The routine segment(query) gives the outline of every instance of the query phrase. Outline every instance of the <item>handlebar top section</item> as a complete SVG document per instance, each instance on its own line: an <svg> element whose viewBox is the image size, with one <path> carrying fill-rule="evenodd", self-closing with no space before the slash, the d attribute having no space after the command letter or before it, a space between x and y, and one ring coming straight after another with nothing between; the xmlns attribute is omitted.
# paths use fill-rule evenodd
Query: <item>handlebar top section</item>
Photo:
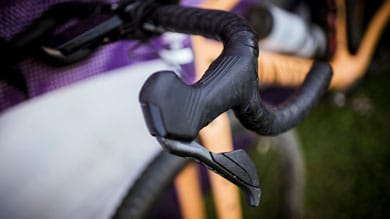
<svg viewBox="0 0 390 219"><path fill-rule="evenodd" d="M220 114L230 109L234 110L235 114L244 126L262 135L276 135L291 128L301 121L313 105L326 90L330 82L332 71L329 65L324 62L316 62L313 66L303 84L296 94L285 104L278 106L270 106L262 102L259 93L259 83L257 73L257 67L258 45L257 36L246 21L235 15L227 12L184 7L175 5L170 5L157 8L149 19L144 25L152 31L160 30L200 35L218 40L223 42L224 49L220 55L209 67L201 79L196 83L189 86L183 83L173 72L167 71L157 72L146 81L140 93L140 100L149 131L156 136L184 141L190 141L195 139L200 129L205 126Z"/></svg>

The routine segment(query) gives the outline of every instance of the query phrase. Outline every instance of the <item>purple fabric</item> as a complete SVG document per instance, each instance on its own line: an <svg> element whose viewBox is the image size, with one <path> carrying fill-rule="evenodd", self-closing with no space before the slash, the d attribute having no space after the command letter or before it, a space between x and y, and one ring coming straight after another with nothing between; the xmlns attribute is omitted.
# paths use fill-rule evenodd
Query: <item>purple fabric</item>
<svg viewBox="0 0 390 219"><path fill-rule="evenodd" d="M129 54L129 51L138 43L134 41L122 41L107 45L101 48L88 59L76 64L60 68L56 67L52 67L36 62L33 58L29 58L21 62L19 66L22 74L26 80L29 98L31 98L78 81L94 76L119 67L158 58L158 51L161 47L161 39L158 38L146 44L138 47ZM63 0L37 0L31 1L17 0L11 1L0 1L0 37L8 40L14 35L30 24L33 19L37 17L50 6L59 2L66 2ZM11 86L4 81L0 81L0 112L21 102L26 99L25 95L19 90ZM186 83L192 83L194 76L193 64L183 65L181 74ZM191 0L193 1L184 1L184 4L195 6L199 1ZM184 46L190 47L189 37ZM107 0L104 2L115 2L112 0Z"/></svg>

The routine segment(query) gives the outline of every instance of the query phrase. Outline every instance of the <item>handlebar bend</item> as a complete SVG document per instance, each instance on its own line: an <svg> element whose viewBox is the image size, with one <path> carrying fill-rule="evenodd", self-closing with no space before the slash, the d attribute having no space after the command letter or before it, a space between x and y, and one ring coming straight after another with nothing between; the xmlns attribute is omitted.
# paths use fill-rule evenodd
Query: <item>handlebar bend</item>
<svg viewBox="0 0 390 219"><path fill-rule="evenodd" d="M326 90L330 82L332 71L328 63L322 62L315 62L305 80L295 95L286 102L278 106L271 106L263 103L259 94L259 83L257 74L258 38L246 21L233 14L221 11L190 8L174 5L170 5L157 8L147 23L157 29L168 31L199 35L215 39L223 42L224 49L217 59L213 62L199 81L191 86L185 85L173 72L165 71L154 73L145 83L140 94L140 100L148 127L152 134L162 137L186 141L195 139L200 129L205 126L220 114L232 108L236 116L245 127L256 132L261 135L275 135L285 131L298 124L305 116L315 103Z"/></svg>

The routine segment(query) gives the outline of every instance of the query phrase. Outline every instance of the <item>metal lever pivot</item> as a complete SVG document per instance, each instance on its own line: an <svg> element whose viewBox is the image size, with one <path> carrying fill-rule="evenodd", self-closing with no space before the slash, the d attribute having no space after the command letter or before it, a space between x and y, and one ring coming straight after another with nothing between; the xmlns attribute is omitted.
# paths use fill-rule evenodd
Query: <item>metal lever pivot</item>
<svg viewBox="0 0 390 219"><path fill-rule="evenodd" d="M194 141L190 142L184 142L157 137L158 140L163 147L171 153L183 157L189 157L200 163L238 186L244 192L248 204L252 206L258 206L260 199L261 191L259 187L259 181L255 166L245 151L240 149L224 153L214 153L209 151L204 147Z"/></svg>

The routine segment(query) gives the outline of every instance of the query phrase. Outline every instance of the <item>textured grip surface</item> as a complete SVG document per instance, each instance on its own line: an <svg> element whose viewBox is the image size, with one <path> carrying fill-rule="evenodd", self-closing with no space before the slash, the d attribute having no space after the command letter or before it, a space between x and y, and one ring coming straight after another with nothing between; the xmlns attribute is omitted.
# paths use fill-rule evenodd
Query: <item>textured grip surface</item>
<svg viewBox="0 0 390 219"><path fill-rule="evenodd" d="M227 42L239 32L243 31L248 32L251 36L245 41L250 41L257 50L257 43L258 39L256 34L252 30L246 21L234 14L222 11L201 9L198 8L184 7L176 5L170 5L168 6L163 6L156 9L147 22L150 22L159 28L160 30L184 33L196 35L200 35L218 40L223 42Z"/></svg>
<svg viewBox="0 0 390 219"><path fill-rule="evenodd" d="M277 107L269 106L262 103L259 93L257 70L257 59L258 53L257 38L246 22L237 16L226 12L191 8L185 8L178 6L166 6L157 9L150 21L160 29L177 32L193 34L199 34L223 41L224 49L220 56L214 61L201 79L195 84L191 86L186 85L172 72L158 72L151 76L145 83L140 95L140 100L149 129L153 135L186 141L191 141L196 137L200 129L205 126L216 117L227 110L232 108L238 118L245 127L264 135L271 135L280 133L292 127L302 120L312 106L328 86L332 73L329 65L320 61L314 64L303 85L299 90L296 96L287 103Z"/></svg>
<svg viewBox="0 0 390 219"><path fill-rule="evenodd" d="M254 92L250 101L236 109L234 111L239 120L245 127L254 131L262 135L276 135L288 130L298 124L308 113L313 106L327 89L331 80L332 72L330 65L325 62L315 62L306 77L304 82L295 94L290 99L278 106L272 106L262 103L258 92Z"/></svg>

